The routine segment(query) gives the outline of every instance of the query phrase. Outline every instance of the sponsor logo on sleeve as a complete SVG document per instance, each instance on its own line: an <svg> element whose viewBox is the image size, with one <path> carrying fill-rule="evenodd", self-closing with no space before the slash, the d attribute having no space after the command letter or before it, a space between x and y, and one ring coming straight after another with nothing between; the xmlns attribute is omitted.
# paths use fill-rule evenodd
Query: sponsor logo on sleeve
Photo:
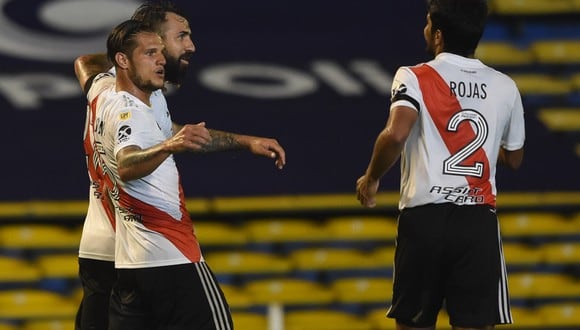
<svg viewBox="0 0 580 330"><path fill-rule="evenodd" d="M401 83L401 84L397 86L398 87L392 89L392 97L393 97L405 94L407 92L407 88L405 84Z"/></svg>
<svg viewBox="0 0 580 330"><path fill-rule="evenodd" d="M131 134L131 127L127 125L124 125L120 127L117 134L117 139L119 143L122 143L128 141Z"/></svg>
<svg viewBox="0 0 580 330"><path fill-rule="evenodd" d="M122 122L123 121L127 120L131 118L131 112L122 112L124 113L120 113L119 118Z"/></svg>

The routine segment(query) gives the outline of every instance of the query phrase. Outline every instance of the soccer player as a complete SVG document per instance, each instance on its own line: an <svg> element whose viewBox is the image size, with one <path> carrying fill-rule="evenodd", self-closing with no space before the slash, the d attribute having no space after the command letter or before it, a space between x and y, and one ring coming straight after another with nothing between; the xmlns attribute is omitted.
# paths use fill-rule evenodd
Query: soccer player
<svg viewBox="0 0 580 330"><path fill-rule="evenodd" d="M519 92L513 80L472 57L483 33L488 11L487 0L429 0L424 34L428 50L435 58L429 62L398 69L393 81L390 113L385 127L378 135L367 170L357 181L357 198L364 207L375 207L380 178L401 158L401 173L398 230L394 268L393 299L387 316L396 319L397 329L434 329L438 313L444 302L454 329L493 329L496 324L512 323L505 266L496 211L496 163L501 163L512 169L520 168L525 137L523 108Z"/></svg>
<svg viewBox="0 0 580 330"><path fill-rule="evenodd" d="M89 108L85 133L85 147L87 155L87 162L91 184L88 210L83 230L79 252L79 271L84 293L82 301L77 314L76 329L108 329L107 314L111 289L116 277L114 266L114 212L106 190L107 177L102 173L104 169L98 167L98 151L94 147L95 115ZM166 57L165 70L165 80L179 85L188 66L188 58L195 49L190 37L191 32L186 19L170 2L143 4L134 15L153 15L158 18L152 20L155 30L163 33L165 47L163 51ZM275 158L277 167L282 168L285 162L284 149L273 139L243 135L208 129L201 123L197 125L186 125L193 135L209 131L212 140L198 146L197 152L209 152L244 148L257 155ZM75 62L75 70L81 86L86 93L91 88L96 75L111 67L111 63L104 54L80 56ZM163 94L160 89L151 93L152 114L167 138L180 131L184 126L172 123ZM94 90L102 90L115 84L114 72L98 76L99 88ZM90 97L88 102L98 102Z"/></svg>

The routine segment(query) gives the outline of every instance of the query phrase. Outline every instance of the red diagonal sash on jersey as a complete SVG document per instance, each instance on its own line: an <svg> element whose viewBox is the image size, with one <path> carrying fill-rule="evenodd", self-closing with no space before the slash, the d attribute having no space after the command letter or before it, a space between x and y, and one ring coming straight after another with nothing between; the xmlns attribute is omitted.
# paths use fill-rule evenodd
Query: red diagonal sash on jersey
<svg viewBox="0 0 580 330"><path fill-rule="evenodd" d="M156 207L131 196L127 193L120 189L120 195L119 203L121 207L140 217L141 223L147 228L161 234L167 239L186 257L193 263L201 261L201 251L193 230L192 221L185 207L184 196L181 184L179 188L180 208L182 216L180 220L176 220L170 215Z"/></svg>
<svg viewBox="0 0 580 330"><path fill-rule="evenodd" d="M455 96L451 94L450 88L438 72L428 65L425 64L411 68L417 77L421 91L423 92L423 100L430 115L442 139L451 155L455 154L469 143L474 140L476 134L471 126L466 123L461 124L460 129L452 132L447 129L448 122L455 113L463 108ZM476 162L480 162L484 164L484 171L481 178L470 176L464 176L471 189L478 188L482 190L480 194L484 195L484 203L490 205L495 206L495 196L492 192L491 182L489 182L490 174L489 160L483 148L479 148L463 161L466 164L473 164Z"/></svg>
<svg viewBox="0 0 580 330"><path fill-rule="evenodd" d="M99 158L98 163L102 164L103 163L100 159L100 154L94 148L93 142L90 137L94 133L94 129L96 114L97 102L99 98L98 96L89 104L89 108L87 114L88 118L87 119L88 124L86 130L83 143L86 155L87 155L87 167L89 176L92 184L96 181L99 186L96 191L101 195L100 200L103 208L113 229L115 229L115 217L114 208L111 204L108 196L108 192L113 185L111 178L104 173L103 169L96 164L94 157Z"/></svg>

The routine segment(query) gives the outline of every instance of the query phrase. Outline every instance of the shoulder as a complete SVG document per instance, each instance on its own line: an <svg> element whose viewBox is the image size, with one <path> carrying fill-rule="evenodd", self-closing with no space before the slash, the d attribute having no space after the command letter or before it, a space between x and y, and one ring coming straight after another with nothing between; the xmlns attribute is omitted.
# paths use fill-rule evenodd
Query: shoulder
<svg viewBox="0 0 580 330"><path fill-rule="evenodd" d="M513 78L507 74L488 66L486 66L487 71L486 72L487 75L486 80L491 81L490 86L493 86L493 88L496 93L500 93L504 95L512 95L513 98L519 96L519 90L517 85Z"/></svg>
<svg viewBox="0 0 580 330"><path fill-rule="evenodd" d="M129 119L132 115L133 112L137 112L138 108L135 101L130 94L117 92L111 87L109 90L103 91L100 95L100 107L102 112L104 116L111 117L117 117L121 120Z"/></svg>
<svg viewBox="0 0 580 330"><path fill-rule="evenodd" d="M504 73L494 69L490 68L494 73L503 85L510 86L514 88L517 88L517 86L515 82L511 77Z"/></svg>
<svg viewBox="0 0 580 330"><path fill-rule="evenodd" d="M415 65L409 66L402 66L397 69L395 76L395 78L400 80L403 79L415 79L422 74L427 71L433 70L431 69L433 68L427 64L429 63L420 63Z"/></svg>
<svg viewBox="0 0 580 330"><path fill-rule="evenodd" d="M95 76L91 81L87 83L88 90L87 91L87 98L90 102L97 96L104 92L104 91L108 89L112 89L115 85L115 76L109 73L100 73Z"/></svg>

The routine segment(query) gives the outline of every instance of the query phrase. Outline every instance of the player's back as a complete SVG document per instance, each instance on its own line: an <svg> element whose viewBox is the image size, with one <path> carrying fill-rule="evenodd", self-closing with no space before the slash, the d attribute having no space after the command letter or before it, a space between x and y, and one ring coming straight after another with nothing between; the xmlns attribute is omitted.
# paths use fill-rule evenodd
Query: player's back
<svg viewBox="0 0 580 330"><path fill-rule="evenodd" d="M79 257L109 261L114 261L114 247L115 241L114 224L115 220L114 209L108 199L109 187L112 179L105 170L102 149L96 141L95 136L97 128L97 116L99 95L114 92L115 80L111 74L105 73L96 77L87 96L88 102L83 142L86 156L88 175L90 180L88 208L84 223L79 249Z"/></svg>
<svg viewBox="0 0 580 330"><path fill-rule="evenodd" d="M413 129L403 156L402 196L401 207L408 207L430 203L481 204L495 205L496 188L495 183L496 162L500 147L516 148L520 143L518 137L524 126L509 130L514 115L521 111L521 99L515 83L507 76L485 65L479 61L447 53L442 53L429 63L407 68L408 93L416 102L419 109L419 124Z"/></svg>

